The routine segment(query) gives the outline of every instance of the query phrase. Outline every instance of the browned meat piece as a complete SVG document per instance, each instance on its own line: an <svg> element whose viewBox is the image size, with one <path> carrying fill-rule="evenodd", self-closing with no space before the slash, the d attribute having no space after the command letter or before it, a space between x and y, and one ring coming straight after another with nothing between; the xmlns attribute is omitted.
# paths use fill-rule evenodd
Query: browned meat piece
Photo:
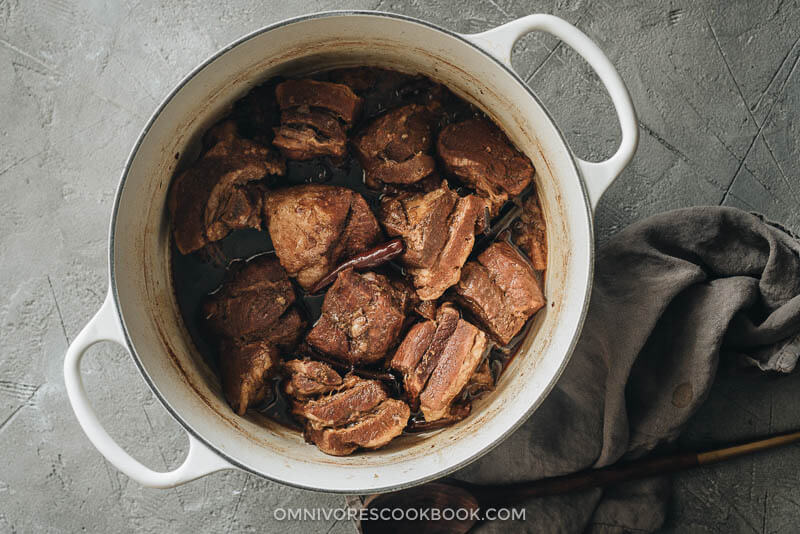
<svg viewBox="0 0 800 534"><path fill-rule="evenodd" d="M380 360L396 342L405 319L407 296L392 285L387 277L372 272L358 273L349 269L340 273L326 294L322 307L322 314L306 338L307 343L321 352L353 364L370 363Z"/></svg>
<svg viewBox="0 0 800 534"><path fill-rule="evenodd" d="M452 334L443 348L437 364L430 376L424 389L420 395L420 407L426 421L433 421L446 416L450 411L450 404L463 389L486 354L487 344L486 335L480 330L464 320L459 320L455 330Z"/></svg>
<svg viewBox="0 0 800 534"><path fill-rule="evenodd" d="M235 412L239 415L244 415L248 407L262 401L266 396L268 381L275 373L278 367L279 356L277 348L270 342L262 340L251 342L223 342L220 354L220 366L223 390L226 398Z"/></svg>
<svg viewBox="0 0 800 534"><path fill-rule="evenodd" d="M495 211L511 196L519 195L533 179L534 169L529 159L514 147L502 131L489 121L482 119L472 119L449 125L440 132L437 142L437 150L446 170L489 198Z"/></svg>
<svg viewBox="0 0 800 534"><path fill-rule="evenodd" d="M343 379L331 368L323 363L310 360L293 360L284 365L290 375L285 385L285 390L292 398L292 413L304 423L306 439L315 443L325 454L346 455L355 451L358 447L377 448L386 444L402 432L410 415L409 407L401 401L389 398L386 390L381 382L349 374Z"/></svg>
<svg viewBox="0 0 800 534"><path fill-rule="evenodd" d="M315 428L338 427L352 423L363 415L372 411L383 401L389 397L380 381L362 379L352 375L348 375L341 386L341 390L331 395L324 396L316 400L298 401L293 402L293 413L302 419L306 420L309 425Z"/></svg>
<svg viewBox="0 0 800 534"><path fill-rule="evenodd" d="M423 300L434 300L440 297L446 289L459 281L461 268L472 250L475 230L482 218L486 206L485 201L474 195L460 197L444 183L439 188L427 193L405 193L392 197L386 197L382 200L379 217L389 236L402 236L407 250L400 259L409 269L419 296Z"/></svg>
<svg viewBox="0 0 800 534"><path fill-rule="evenodd" d="M311 110L302 112L294 108L281 113L281 126L275 129L274 145L278 147L286 158L294 160L305 160L323 156L343 157L347 150L347 137L344 129L339 120L327 112Z"/></svg>
<svg viewBox="0 0 800 534"><path fill-rule="evenodd" d="M446 289L455 284L460 277L461 269L470 253L474 243L474 234L477 226L482 226L478 221L482 218L485 208L485 203L476 196L470 195L459 199L447 222L448 226L448 238L434 263L430 268L410 269L419 297L424 300L432 300L440 297Z"/></svg>
<svg viewBox="0 0 800 534"><path fill-rule="evenodd" d="M214 334L232 339L266 339L275 344L289 347L295 343L304 325L303 321L296 309L292 306L296 298L293 288L285 272L274 255L264 254L245 262L237 262L231 267L220 289L210 295L203 303L204 321Z"/></svg>
<svg viewBox="0 0 800 534"><path fill-rule="evenodd" d="M400 184L409 184L417 182L429 175L435 170L435 160L429 153L432 145L432 125L434 118L433 113L422 105L410 104L390 111L374 120L366 129L352 140L357 155L365 171L365 180L368 187L377 188L383 183Z"/></svg>
<svg viewBox="0 0 800 534"><path fill-rule="evenodd" d="M406 396L412 407L420 406L426 421L430 422L448 416L450 405L462 391L483 359L488 347L486 336L482 331L459 317L459 313L452 305L445 303L439 309L435 320L418 323L408 333L388 365L403 373Z"/></svg>
<svg viewBox="0 0 800 534"><path fill-rule="evenodd" d="M417 323L409 330L404 339L398 347L389 364L391 368L397 370L406 375L409 375L415 370L416 366L425 355L432 343L434 334L437 330L437 324L435 320L431 319ZM409 376L405 379L408 381Z"/></svg>
<svg viewBox="0 0 800 534"><path fill-rule="evenodd" d="M490 368L488 358L484 358L476 371L472 375L467 384L452 402L448 408L447 413L440 418L432 421L426 421L422 419L411 419L407 430L411 432L422 432L446 427L466 418L471 412L473 400L494 389L494 380Z"/></svg>
<svg viewBox="0 0 800 534"><path fill-rule="evenodd" d="M396 399L386 399L372 412L363 416L351 425L339 428L315 428L309 424L306 428L306 437L316 445L324 453L337 456L341 456L350 454L360 447L367 449L375 449L383 446L402 433L410 416L410 408L403 402Z"/></svg>
<svg viewBox="0 0 800 534"><path fill-rule="evenodd" d="M289 160L306 160L322 156L331 156L338 159L346 154L347 142L346 129L356 118L362 101L347 85L303 79L286 81L276 86L276 97L281 110L281 124L275 131L273 142Z"/></svg>
<svg viewBox="0 0 800 534"><path fill-rule="evenodd" d="M281 110L303 107L312 108L318 108L329 112L348 124L352 123L357 117L362 101L348 86L336 83L316 81L309 79L301 79L297 80L288 80L279 84L276 88L276 98Z"/></svg>
<svg viewBox="0 0 800 534"><path fill-rule="evenodd" d="M384 197L381 203L378 218L389 236L402 236L406 247L402 260L405 266L415 268L432 266L446 242L448 235L446 224L449 216L458 200L458 196L443 183L439 188L425 194L415 193L405 193L392 197Z"/></svg>
<svg viewBox="0 0 800 534"><path fill-rule="evenodd" d="M260 229L262 196L257 188L253 188L251 182L259 180L269 175L285 174L285 165L282 159L270 148L239 137L232 121L227 121L212 128L205 139L212 146L192 166L180 174L172 184L169 199L169 204L176 246L183 255L200 249L209 243L223 238L232 230L248 228Z"/></svg>
<svg viewBox="0 0 800 534"><path fill-rule="evenodd" d="M391 360L390 366L404 374L404 386L408 399L412 406L417 407L419 397L432 373L438 364L444 349L455 331L460 320L460 314L452 305L445 303L438 309L435 321L420 322L411 329Z"/></svg>
<svg viewBox="0 0 800 534"><path fill-rule="evenodd" d="M333 391L342 385L342 378L336 371L326 364L318 361L307 359L293 359L285 362L283 366L288 376L283 388L288 396L300 399Z"/></svg>
<svg viewBox="0 0 800 534"><path fill-rule="evenodd" d="M225 395L235 412L240 415L244 414L248 407L262 400L266 392L267 381L277 370L280 350L292 350L305 329L305 321L293 305L295 298L294 290L285 272L274 255L264 254L245 262L237 262L230 268L221 287L206 298L202 306L205 324L212 333L219 338L220 350L220 367Z"/></svg>
<svg viewBox="0 0 800 534"><path fill-rule="evenodd" d="M544 271L547 266L547 241L545 220L536 193L524 200L522 214L513 229L513 238L516 244L528 255L535 270Z"/></svg>
<svg viewBox="0 0 800 534"><path fill-rule="evenodd" d="M524 256L511 245L504 241L494 243L477 257L477 262L470 261L462 271L461 279L455 289L459 301L468 308L501 344L508 344L522 328L530 317L545 304L545 300L532 267Z"/></svg>
<svg viewBox="0 0 800 534"><path fill-rule="evenodd" d="M308 184L270 192L265 201L265 217L276 254L289 275L296 278L299 284L307 291L341 261L367 249L380 240L381 233L377 223L363 197L349 189L335 186Z"/></svg>

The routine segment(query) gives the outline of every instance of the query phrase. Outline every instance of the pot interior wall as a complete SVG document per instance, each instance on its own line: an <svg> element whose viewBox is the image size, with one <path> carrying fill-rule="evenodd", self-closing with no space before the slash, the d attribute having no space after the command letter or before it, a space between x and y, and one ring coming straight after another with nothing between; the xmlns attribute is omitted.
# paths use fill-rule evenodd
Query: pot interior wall
<svg viewBox="0 0 800 534"><path fill-rule="evenodd" d="M490 58L458 38L414 21L369 14L339 15L303 19L253 35L204 66L170 98L151 125L134 155L122 188L112 230L112 274L126 331L147 379L179 420L198 436L240 466L285 483L331 491L358 492L383 490L424 480L464 463L508 433L542 400L566 362L582 320L591 270L591 227L584 194L568 149L547 115L516 78ZM224 400L218 380L193 345L179 315L172 289L169 264L169 223L165 205L170 180L176 166L196 157L201 133L227 111L231 103L255 85L276 74L289 75L353 65L375 65L424 74L443 83L490 114L537 166L537 184L548 225L549 261L546 285L547 307L539 313L523 349L502 376L496 391L476 403L469 418L457 425L426 435L401 436L385 449L345 458L329 457L303 442L302 436L275 423L235 416Z"/></svg>

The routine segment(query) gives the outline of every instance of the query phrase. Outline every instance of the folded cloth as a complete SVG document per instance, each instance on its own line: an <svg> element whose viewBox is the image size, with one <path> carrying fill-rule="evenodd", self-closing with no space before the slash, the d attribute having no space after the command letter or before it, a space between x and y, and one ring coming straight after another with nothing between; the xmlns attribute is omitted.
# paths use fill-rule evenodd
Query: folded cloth
<svg viewBox="0 0 800 534"><path fill-rule="evenodd" d="M718 207L698 207L662 213L628 227L602 247L597 257L594 285L587 319L574 355L553 391L527 422L500 446L455 476L475 483L501 483L561 475L637 457L676 440L687 421L706 398L722 355L745 355L748 361L764 370L788 373L795 367L800 349L800 243L785 230L757 216L737 209ZM663 524L670 490L669 480L663 477L567 495L528 501L525 523L490 522L479 526L478 532L598 532L653 531Z"/></svg>

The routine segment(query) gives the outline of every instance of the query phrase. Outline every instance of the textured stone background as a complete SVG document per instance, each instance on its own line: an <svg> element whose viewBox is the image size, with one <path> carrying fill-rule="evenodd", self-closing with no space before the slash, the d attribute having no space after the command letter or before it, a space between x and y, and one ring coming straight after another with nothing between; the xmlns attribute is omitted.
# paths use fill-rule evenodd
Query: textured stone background
<svg viewBox="0 0 800 534"><path fill-rule="evenodd" d="M550 12L573 22L602 46L627 82L640 117L641 142L634 161L605 196L598 211L597 236L601 242L632 221L663 210L697 204L727 204L757 211L800 231L800 185L797 174L800 120L800 5L792 0L628 2L596 0L512 1L356 2L341 0L299 2L35 0L0 0L0 350L0 532L92 531L197 532L267 531L353 533L351 523L274 523L271 510L279 506L338 506L344 498L291 489L236 472L219 473L171 491L141 489L106 463L79 430L64 394L61 366L65 347L100 305L105 289L107 227L115 188L126 157L147 117L178 79L207 56L244 33L285 18L319 10L347 8L383 9L421 17L463 33L480 31L529 13ZM800 518L799 447L790 448L677 477L667 532L794 532ZM570 50L549 36L530 35L517 46L515 66L549 107L579 155L599 159L613 150L619 133L608 100L589 68ZM128 356L112 345L93 348L84 365L88 390L111 434L143 461L160 470L178 465L186 450L185 436L145 387ZM685 439L686 446L703 446L800 426L799 378L722 377Z"/></svg>

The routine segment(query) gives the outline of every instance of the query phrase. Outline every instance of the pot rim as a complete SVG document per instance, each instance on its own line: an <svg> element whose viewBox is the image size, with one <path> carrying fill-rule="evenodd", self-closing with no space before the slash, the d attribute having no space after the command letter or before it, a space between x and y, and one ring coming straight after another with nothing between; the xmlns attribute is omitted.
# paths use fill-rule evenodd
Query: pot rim
<svg viewBox="0 0 800 534"><path fill-rule="evenodd" d="M186 432L234 467L248 473L288 486L306 490L338 494L362 494L351 490L325 489L293 482L288 482L260 472L242 463L201 435L170 405L144 367L132 341L120 309L120 301L115 275L115 230L123 189L131 167L141 145L158 117L179 91L207 66L232 49L260 35L281 27L314 19L345 16L372 16L393 19L418 24L443 33L456 39L487 57L512 77L540 107L554 128L570 155L570 164L576 175L583 195L583 204L589 233L588 244L588 266L584 299L574 335L568 347L566 356L540 396L505 432L496 436L486 447L458 463L434 473L398 484L369 488L369 493L381 493L409 488L444 477L472 463L498 446L527 420L550 393L571 359L584 325L593 285L595 248L593 214L586 184L575 160L575 156L563 133L551 114L528 85L511 66L504 63L483 48L467 39L465 35L415 17L377 10L328 10L290 18L257 29L233 41L206 58L181 79L162 100L145 124L127 158L116 191L109 228L108 249L108 277L116 317L119 322L126 346L140 374L161 404Z"/></svg>

